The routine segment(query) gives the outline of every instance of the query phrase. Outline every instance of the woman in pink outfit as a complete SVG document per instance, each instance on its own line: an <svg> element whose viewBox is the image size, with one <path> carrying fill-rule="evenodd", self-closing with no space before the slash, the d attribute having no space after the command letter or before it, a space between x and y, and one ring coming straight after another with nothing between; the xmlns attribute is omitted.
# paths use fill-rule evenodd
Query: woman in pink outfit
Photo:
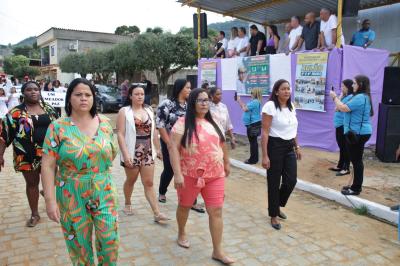
<svg viewBox="0 0 400 266"><path fill-rule="evenodd" d="M222 130L212 118L209 108L210 100L207 93L204 89L196 89L191 91L188 101L186 116L179 119L174 126L171 133L171 142L169 148L174 174L174 182L178 195L177 221L178 225L178 245L185 248L189 248L190 244L186 236L185 227L191 206L200 192L204 200L209 218L209 223L213 246L212 258L227 265L235 262L225 254L221 247L223 229L222 210L224 199L224 188L225 178L229 175L230 169L227 149L225 143L225 138Z"/></svg>

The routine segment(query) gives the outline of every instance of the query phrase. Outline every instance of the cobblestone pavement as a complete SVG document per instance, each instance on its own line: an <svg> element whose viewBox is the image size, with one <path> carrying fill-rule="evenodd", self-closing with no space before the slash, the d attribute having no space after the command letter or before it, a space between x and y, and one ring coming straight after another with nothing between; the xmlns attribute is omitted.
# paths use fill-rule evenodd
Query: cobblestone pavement
<svg viewBox="0 0 400 266"><path fill-rule="evenodd" d="M226 252L239 261L234 265L397 265L400 260L400 245L397 241L397 228L364 216L356 215L350 210L330 202L299 191L295 191L285 211L290 219L282 222L283 228L280 232L272 229L267 218L265 178L236 169L232 169L232 174L226 184L226 202L224 210L224 245ZM169 190L168 201L161 209L173 219L165 226L154 224L149 206L144 198L142 186L139 182L136 186L133 198L136 215L128 217L121 212L120 227L121 240L119 265L218 265L210 259L212 249L208 226L207 215L192 212L189 219L188 230L192 247L187 250L180 248L175 244L177 231L175 218L176 196L174 189ZM61 230L57 224L49 221L45 213L43 198L40 202L41 221L36 228L25 228L25 222L29 215L29 210L25 194L25 186L21 174L16 174L12 169L11 148L6 151L6 168L0 174L0 265L70 265ZM113 173L119 190L121 207L123 203L122 186L124 178L123 170L115 159ZM157 171L155 181L157 185L162 163L157 160Z"/></svg>

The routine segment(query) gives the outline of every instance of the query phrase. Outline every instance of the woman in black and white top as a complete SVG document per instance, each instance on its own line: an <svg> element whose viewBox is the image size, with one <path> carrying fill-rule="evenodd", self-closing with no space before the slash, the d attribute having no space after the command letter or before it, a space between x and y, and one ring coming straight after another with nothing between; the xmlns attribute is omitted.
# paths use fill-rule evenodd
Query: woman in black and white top
<svg viewBox="0 0 400 266"><path fill-rule="evenodd" d="M267 171L268 199L268 208L271 219L271 224L274 229L279 230L281 226L277 218L287 219L286 215L279 208L285 206L297 182L297 164L296 159L301 159L301 155L297 140L297 129L298 123L294 106L291 101L291 91L289 82L285 80L281 79L274 84L270 99L264 106L262 110L262 165Z"/></svg>

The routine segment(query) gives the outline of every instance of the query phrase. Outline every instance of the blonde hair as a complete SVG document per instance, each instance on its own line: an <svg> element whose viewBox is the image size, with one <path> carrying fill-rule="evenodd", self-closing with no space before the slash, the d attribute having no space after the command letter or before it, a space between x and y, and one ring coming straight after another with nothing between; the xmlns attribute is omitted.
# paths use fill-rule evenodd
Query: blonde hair
<svg viewBox="0 0 400 266"><path fill-rule="evenodd" d="M260 101L261 103L262 101L262 92L261 88L254 88L253 90L252 88L251 94L255 100L256 99Z"/></svg>

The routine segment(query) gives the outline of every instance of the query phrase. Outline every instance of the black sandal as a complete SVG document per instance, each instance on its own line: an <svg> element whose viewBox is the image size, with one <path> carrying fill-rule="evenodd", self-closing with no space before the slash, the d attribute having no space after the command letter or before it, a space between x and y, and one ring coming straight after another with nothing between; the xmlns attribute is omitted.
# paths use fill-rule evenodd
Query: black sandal
<svg viewBox="0 0 400 266"><path fill-rule="evenodd" d="M40 216L38 215L32 215L28 221L27 220L26 226L29 227L35 227L38 223L40 220Z"/></svg>
<svg viewBox="0 0 400 266"><path fill-rule="evenodd" d="M331 167L327 169L331 171L338 172L342 170L342 169L335 167Z"/></svg>
<svg viewBox="0 0 400 266"><path fill-rule="evenodd" d="M203 209L201 206L200 206L196 204L197 205L193 205L191 208L191 210L193 210L199 213L205 213L204 207Z"/></svg>

